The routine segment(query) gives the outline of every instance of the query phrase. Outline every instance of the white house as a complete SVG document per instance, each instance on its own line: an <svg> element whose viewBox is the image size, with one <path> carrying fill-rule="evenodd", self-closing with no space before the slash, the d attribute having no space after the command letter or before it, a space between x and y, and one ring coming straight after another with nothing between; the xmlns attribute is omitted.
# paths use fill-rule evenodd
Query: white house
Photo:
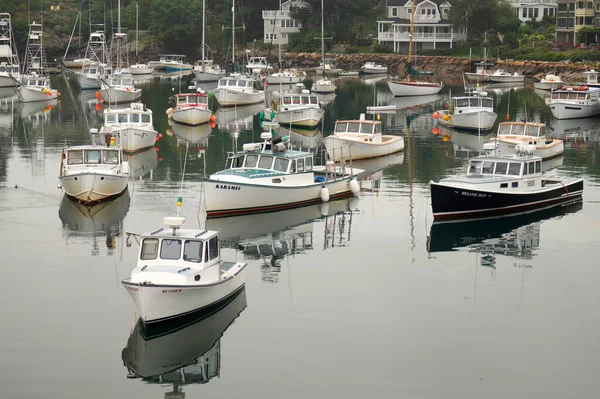
<svg viewBox="0 0 600 399"><path fill-rule="evenodd" d="M416 51L423 49L452 48L457 42L466 40L466 33L461 30L455 30L448 20L451 7L450 1L445 0L416 0L414 25L413 46ZM412 11L412 2L408 0L389 0L387 7L387 19L378 21L378 42L393 48L394 52L407 52L408 48Z"/></svg>
<svg viewBox="0 0 600 399"><path fill-rule="evenodd" d="M545 15L556 16L558 5L556 1L546 0L511 0L511 5L515 11L515 15L520 19L522 23L534 19L537 21L541 21Z"/></svg>
<svg viewBox="0 0 600 399"><path fill-rule="evenodd" d="M297 20L292 18L290 11L290 7L311 7L307 2L300 0L289 0L282 3L281 4L280 10L275 11L267 10L263 10L262 14L264 23L264 32L263 39L265 43L270 43L276 45L288 43L288 35L291 33L299 32L303 25Z"/></svg>

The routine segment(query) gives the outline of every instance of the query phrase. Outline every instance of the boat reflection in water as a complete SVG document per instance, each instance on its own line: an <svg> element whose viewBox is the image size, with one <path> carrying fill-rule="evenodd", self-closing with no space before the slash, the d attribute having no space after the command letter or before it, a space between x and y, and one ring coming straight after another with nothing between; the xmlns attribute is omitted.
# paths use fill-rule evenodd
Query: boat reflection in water
<svg viewBox="0 0 600 399"><path fill-rule="evenodd" d="M209 123L205 123L197 126L191 126L173 122L167 131L167 135L171 136L175 135L177 138L178 144L185 143L195 144L206 149L208 144L208 137L212 134L212 129Z"/></svg>
<svg viewBox="0 0 600 399"><path fill-rule="evenodd" d="M323 137L323 133L319 126L312 129L306 129L288 126L286 127L279 125L276 131L276 134L281 137L289 136L291 147L296 150L309 151L317 149L321 144Z"/></svg>
<svg viewBox="0 0 600 399"><path fill-rule="evenodd" d="M462 248L466 248L473 252L492 254L500 254L510 256L519 256L524 255L531 256L531 250L539 248L539 232L540 222L552 218L556 218L580 211L583 206L583 201L544 209L533 212L491 219L486 219L462 222L448 223L433 223L430 232L427 242L427 249L429 253L453 251Z"/></svg>
<svg viewBox="0 0 600 399"><path fill-rule="evenodd" d="M185 394L182 389L186 385L207 383L214 377L220 375L221 363L221 339L227 329L239 316L247 306L245 288L234 296L199 313L178 318L176 322L158 325L149 329L141 322L136 323L122 352L122 360L128 372L127 378L134 379L138 378L149 384L165 385L172 384L172 390L165 393L164 398L184 398Z"/></svg>
<svg viewBox="0 0 600 399"><path fill-rule="evenodd" d="M220 131L232 133L238 133L245 130L253 130L254 126L254 116L264 109L264 104L254 104L250 105L229 107L219 107L215 113L216 123Z"/></svg>
<svg viewBox="0 0 600 399"><path fill-rule="evenodd" d="M123 230L123 220L129 209L130 201L130 197L129 193L126 189L123 194L113 200L99 203L92 207L88 207L76 201L71 200L68 196L64 195L61 202L59 210L59 216L63 225L63 234L68 241L77 241L81 239L87 242L92 241L92 255L98 255L100 252L101 240L105 241L109 256L117 247L117 238L121 237Z"/></svg>
<svg viewBox="0 0 600 399"><path fill-rule="evenodd" d="M12 133L13 123L14 125L15 109L18 102L18 98L14 89L15 88L0 88L0 129L0 133L4 133L7 134ZM8 129L1 129L6 128Z"/></svg>
<svg viewBox="0 0 600 399"><path fill-rule="evenodd" d="M548 126L548 130L553 138L563 139L565 148L582 147L586 146L591 142L596 142L600 140L600 121L595 118L584 118L580 119L561 119L563 120L554 119Z"/></svg>
<svg viewBox="0 0 600 399"><path fill-rule="evenodd" d="M379 193L384 170L393 166L403 164L404 160L404 152L400 152L398 153L390 154L380 157L353 161L352 166L365 171L356 176L362 192L370 192Z"/></svg>
<svg viewBox="0 0 600 399"><path fill-rule="evenodd" d="M25 120L27 120L36 124L44 123L48 120L50 112L58 105L58 99L44 101L34 102L22 103L19 110L20 116Z"/></svg>
<svg viewBox="0 0 600 399"><path fill-rule="evenodd" d="M131 155L124 154L124 158L129 164L132 179L138 179L142 180L144 176L149 176L149 180L153 179L152 173L153 169L157 166L158 162L158 156L157 152L155 148L150 148L141 152Z"/></svg>
<svg viewBox="0 0 600 399"><path fill-rule="evenodd" d="M442 100L442 96L438 94L432 95L416 96L398 97L394 97L390 100L389 105L396 105L396 110L408 109L413 108L424 107L435 104L437 105Z"/></svg>
<svg viewBox="0 0 600 399"><path fill-rule="evenodd" d="M444 142L452 142L453 152L455 158L462 159L467 159L481 155L484 153L483 148L484 143L497 134L494 132L487 132L483 135L479 135L476 133L471 133L463 132L446 127L440 126L438 125L436 131L434 127L434 135L437 130L437 136L440 136Z"/></svg>
<svg viewBox="0 0 600 399"><path fill-rule="evenodd" d="M324 249L331 247L344 246L350 241L351 233L352 219L359 202L358 196L309 206L272 213L237 216L227 218L207 220L205 229L216 230L220 231L221 246L234 248L242 252L245 259L263 260L261 268L263 281L272 282L278 282L278 275L281 270L281 262L286 256L300 254L314 249L317 244ZM314 225L318 223L324 224L323 232L322 245L315 243Z"/></svg>

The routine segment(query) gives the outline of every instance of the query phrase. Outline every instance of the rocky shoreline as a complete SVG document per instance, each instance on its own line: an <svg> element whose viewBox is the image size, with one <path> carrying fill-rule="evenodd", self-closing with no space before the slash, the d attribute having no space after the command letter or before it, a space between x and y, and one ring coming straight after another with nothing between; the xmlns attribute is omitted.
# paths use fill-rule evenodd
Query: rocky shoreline
<svg viewBox="0 0 600 399"><path fill-rule="evenodd" d="M596 65L584 65L583 63L534 61L502 60L493 60L489 60L496 63L496 67L504 69L511 73L518 72L530 78L539 79L547 73L553 73L561 76L565 82L576 81L581 81L583 77L582 73L588 68ZM403 76L407 59L407 55L389 54L326 54L326 58L334 58L337 66L345 70L353 70L358 71L365 62L371 61L388 66L388 74L393 75ZM441 56L415 56L413 60L413 66L417 68L435 72L440 78L456 78L457 75L474 70L468 58ZM293 65L305 70L309 70L319 65L322 56L317 53L284 53L283 62L287 65ZM269 62L276 64L278 59L270 55Z"/></svg>

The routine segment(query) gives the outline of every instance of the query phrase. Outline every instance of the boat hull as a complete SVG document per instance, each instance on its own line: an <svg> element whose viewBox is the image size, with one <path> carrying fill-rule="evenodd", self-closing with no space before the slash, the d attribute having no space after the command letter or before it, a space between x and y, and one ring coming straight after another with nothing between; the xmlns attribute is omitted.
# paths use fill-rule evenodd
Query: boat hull
<svg viewBox="0 0 600 399"><path fill-rule="evenodd" d="M453 186L449 184L430 182L432 208L434 220L443 221L489 217L521 212L560 204L581 199L583 191L583 179L576 179L564 183L547 185L544 189L533 191L514 193L479 190ZM547 179L548 183L553 180Z"/></svg>
<svg viewBox="0 0 600 399"><path fill-rule="evenodd" d="M133 300L139 317L146 324L154 324L173 320L206 308L234 295L245 287L246 264L238 263L231 268L237 268L229 276L211 284L189 286L179 285L161 285L133 283L128 279L123 280L122 283Z"/></svg>
<svg viewBox="0 0 600 399"><path fill-rule="evenodd" d="M336 162L343 160L356 160L374 158L379 157L404 150L404 138L400 136L383 136L385 140L381 143L366 142L359 138L345 138L335 134L325 138L323 142L327 150L328 158Z"/></svg>
<svg viewBox="0 0 600 399"><path fill-rule="evenodd" d="M265 78L265 81L269 84L293 84L301 82L302 78L302 77L299 76L287 75L278 76L280 75L270 75Z"/></svg>
<svg viewBox="0 0 600 399"><path fill-rule="evenodd" d="M121 195L127 188L129 174L120 175L88 172L84 172L60 176L59 180L66 195L78 201L89 205L98 202L103 201Z"/></svg>
<svg viewBox="0 0 600 399"><path fill-rule="evenodd" d="M400 96L412 96L431 95L439 93L443 87L441 84L428 82L414 81L394 81L396 82L389 81L388 85L393 95L397 97Z"/></svg>
<svg viewBox="0 0 600 399"><path fill-rule="evenodd" d="M205 123L209 122L212 115L212 111L208 108L192 107L187 107L182 109L175 109L172 114L173 121L184 124L192 126L196 126Z"/></svg>
<svg viewBox="0 0 600 399"><path fill-rule="evenodd" d="M219 80L221 76L222 75L218 73L204 72L195 72L196 80L198 82L215 82Z"/></svg>
<svg viewBox="0 0 600 399"><path fill-rule="evenodd" d="M387 67L378 67L380 68L374 67L363 67L362 66L361 71L363 74L386 74L388 70Z"/></svg>
<svg viewBox="0 0 600 399"><path fill-rule="evenodd" d="M101 89L101 81L100 77L94 77L78 73L77 75L77 79L81 90Z"/></svg>
<svg viewBox="0 0 600 399"><path fill-rule="evenodd" d="M18 90L19 92L19 97L22 102L37 102L51 100L58 98L58 91L53 89L48 94L42 91L39 87L27 86L21 85Z"/></svg>
<svg viewBox="0 0 600 399"><path fill-rule="evenodd" d="M275 116L275 121L282 125L289 125L307 127L313 127L318 125L322 119L325 111L321 108L304 108L306 109L301 109L279 110Z"/></svg>
<svg viewBox="0 0 600 399"><path fill-rule="evenodd" d="M236 183L220 180L208 179L202 184L205 195L207 218L213 218L274 211L299 207L322 202L321 195L321 190L323 186L329 190L329 199L332 200L352 196L349 182L354 177L349 176L331 181L300 186L279 187L263 185L255 185L243 183Z"/></svg>
<svg viewBox="0 0 600 399"><path fill-rule="evenodd" d="M545 90L552 90L557 89L563 86L564 82L559 82L553 81L555 82L549 82L541 81L539 82L535 82L534 85L536 89Z"/></svg>
<svg viewBox="0 0 600 399"><path fill-rule="evenodd" d="M334 93L336 89L335 85L331 84L313 84L311 88L311 92L325 94Z"/></svg>
<svg viewBox="0 0 600 399"><path fill-rule="evenodd" d="M217 88L214 92L215 97L221 106L226 107L244 105L257 104L265 101L264 91L255 91L251 93L243 92L229 89L225 88Z"/></svg>
<svg viewBox="0 0 600 399"><path fill-rule="evenodd" d="M488 110L474 111L468 111L458 114L451 114L446 110L438 111L440 115L439 120L438 118L439 123L447 127L469 130L474 130L476 131L481 130L486 131L492 129L497 118L497 113ZM448 114L450 117L449 121L444 120L444 115Z"/></svg>
<svg viewBox="0 0 600 399"><path fill-rule="evenodd" d="M489 82L494 83L520 83L524 82L524 76L522 75L497 75L491 74L488 79Z"/></svg>
<svg viewBox="0 0 600 399"><path fill-rule="evenodd" d="M482 82L490 82L490 77L489 79L490 74L486 74L471 72L467 72L463 74L468 80Z"/></svg>
<svg viewBox="0 0 600 399"><path fill-rule="evenodd" d="M588 104L573 104L573 103L557 101L549 103L548 105L553 115L557 119L571 119L584 118L599 115L600 113L600 103Z"/></svg>
<svg viewBox="0 0 600 399"><path fill-rule="evenodd" d="M112 104L121 103L130 103L136 100L141 97L141 89L137 88L128 88L104 87L100 91L102 98Z"/></svg>
<svg viewBox="0 0 600 399"><path fill-rule="evenodd" d="M133 67L133 66L129 68L129 73L132 75L147 75L151 74L154 70L154 68L153 67L145 66L141 66Z"/></svg>
<svg viewBox="0 0 600 399"><path fill-rule="evenodd" d="M516 154L516 145L529 145L534 146L533 155L541 157L543 160L547 160L559 157L564 154L564 144L563 140L556 139L538 140L529 140L523 143L512 140L508 140L494 137L484 144L484 150L487 152L494 153L503 156Z"/></svg>
<svg viewBox="0 0 600 399"><path fill-rule="evenodd" d="M108 127L104 126L101 130L102 133L109 133L114 136L116 136L121 147L125 153L134 154L145 150L155 146L156 140L158 133L152 128L145 129L134 127L129 127L115 128L111 126Z"/></svg>
<svg viewBox="0 0 600 399"><path fill-rule="evenodd" d="M6 74L0 74L0 88L11 87L13 87L17 86L17 76L10 76Z"/></svg>

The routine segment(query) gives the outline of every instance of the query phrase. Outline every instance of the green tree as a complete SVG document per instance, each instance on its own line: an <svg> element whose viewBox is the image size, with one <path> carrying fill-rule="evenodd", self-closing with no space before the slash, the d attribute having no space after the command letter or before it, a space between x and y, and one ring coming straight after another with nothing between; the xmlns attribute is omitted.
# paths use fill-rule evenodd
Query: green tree
<svg viewBox="0 0 600 399"><path fill-rule="evenodd" d="M504 32L516 29L518 19L515 15L510 5L503 0L451 0L452 7L450 11L450 21L455 27L467 29L469 35L478 36L489 30L494 29Z"/></svg>
<svg viewBox="0 0 600 399"><path fill-rule="evenodd" d="M153 0L152 4L150 22L149 28L152 34L160 41L164 43L169 51L186 51L190 49L199 47L201 39L202 19L202 0Z"/></svg>

